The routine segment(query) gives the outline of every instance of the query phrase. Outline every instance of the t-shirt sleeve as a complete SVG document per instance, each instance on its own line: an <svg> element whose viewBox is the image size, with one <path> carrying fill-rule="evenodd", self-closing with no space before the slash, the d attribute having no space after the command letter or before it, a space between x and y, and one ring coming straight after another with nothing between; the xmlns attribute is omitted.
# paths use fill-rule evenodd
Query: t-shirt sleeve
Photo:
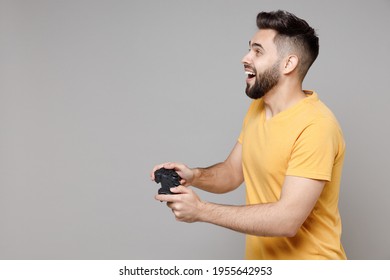
<svg viewBox="0 0 390 280"><path fill-rule="evenodd" d="M312 123L303 130L297 139L293 147L290 160L288 164L286 175L302 177L320 180L331 181L333 166L339 149L340 133L338 126L332 119L323 118Z"/></svg>

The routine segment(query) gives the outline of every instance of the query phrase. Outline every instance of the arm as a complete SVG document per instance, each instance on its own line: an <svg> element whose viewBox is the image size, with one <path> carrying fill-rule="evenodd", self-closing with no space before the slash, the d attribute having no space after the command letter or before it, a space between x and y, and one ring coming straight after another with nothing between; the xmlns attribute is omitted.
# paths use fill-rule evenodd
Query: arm
<svg viewBox="0 0 390 280"><path fill-rule="evenodd" d="M192 182L192 185L198 188L209 192L216 193L225 193L233 190L240 186L244 180L243 176L241 156L242 156L242 145L237 142L227 159L223 162L214 165L207 168L197 168L193 169L194 173L194 178Z"/></svg>
<svg viewBox="0 0 390 280"><path fill-rule="evenodd" d="M187 186L191 185L203 190L214 193L225 193L233 190L242 184L243 180L242 162L241 161L242 146L238 141L225 161L206 168L188 168L186 165L178 163L166 163L156 166L153 170L151 176L154 181L154 171L160 168L175 169L183 180L181 182L182 186Z"/></svg>
<svg viewBox="0 0 390 280"><path fill-rule="evenodd" d="M262 236L284 236L293 237L311 212L319 197L325 184L325 181L314 180L300 177L286 176L280 199L274 203L262 204L243 206L232 206L203 202L199 198L192 190L181 186L171 189L180 195L155 196L157 200L166 201L168 206L173 210L177 220L188 222L207 222L247 234Z"/></svg>

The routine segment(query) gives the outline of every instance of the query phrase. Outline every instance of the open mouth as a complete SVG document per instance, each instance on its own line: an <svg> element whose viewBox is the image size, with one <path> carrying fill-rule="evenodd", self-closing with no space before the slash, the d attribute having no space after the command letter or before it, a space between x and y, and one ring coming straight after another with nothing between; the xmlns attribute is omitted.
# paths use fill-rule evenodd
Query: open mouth
<svg viewBox="0 0 390 280"><path fill-rule="evenodd" d="M245 74L247 74L247 79L251 79L255 77L256 75L254 72L247 70L246 69Z"/></svg>

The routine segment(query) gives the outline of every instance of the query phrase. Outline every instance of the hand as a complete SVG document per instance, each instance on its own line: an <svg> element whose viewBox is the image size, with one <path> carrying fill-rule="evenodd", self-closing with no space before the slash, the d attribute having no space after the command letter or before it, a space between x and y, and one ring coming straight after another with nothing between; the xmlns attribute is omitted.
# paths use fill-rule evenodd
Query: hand
<svg viewBox="0 0 390 280"><path fill-rule="evenodd" d="M185 165L180 163L174 163L168 162L162 164L156 165L153 169L151 173L151 178L154 182L155 178L154 177L154 172L159 169L162 168L170 169L174 169L182 179L180 182L181 185L186 187L192 184L192 182L194 178L194 172L192 169Z"/></svg>
<svg viewBox="0 0 390 280"><path fill-rule="evenodd" d="M169 190L176 194L168 195L156 195L155 198L156 200L163 201L167 202L167 207L171 208L176 218L176 220L189 223L199 221L200 213L202 210L205 203L201 201L197 194L191 189L183 186L178 186Z"/></svg>

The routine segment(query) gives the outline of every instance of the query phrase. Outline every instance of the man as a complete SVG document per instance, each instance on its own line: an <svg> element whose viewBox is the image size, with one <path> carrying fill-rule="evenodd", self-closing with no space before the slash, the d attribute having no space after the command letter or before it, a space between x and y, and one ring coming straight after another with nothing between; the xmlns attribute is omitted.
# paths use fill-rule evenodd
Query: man
<svg viewBox="0 0 390 280"><path fill-rule="evenodd" d="M156 195L157 200L167 202L167 206L171 208L177 220L187 222L207 222L246 234L246 259L345 259L346 255L341 244L341 222L338 206L339 190L345 147L341 130L336 119L329 109L321 102L315 92L302 90L302 81L318 54L319 49L318 38L313 29L303 20L290 13L283 11L269 12L262 12L257 15L258 30L249 43L249 51L242 61L247 77L246 94L253 99L243 123L242 131L235 146L225 161L207 168L191 168L179 163L166 163L155 166L152 173L159 168L175 169L182 178L181 185L172 189L173 195ZM224 193L234 190L245 181L246 188L246 205L242 206L221 205L203 201L188 186L194 186L200 189L214 193Z"/></svg>

